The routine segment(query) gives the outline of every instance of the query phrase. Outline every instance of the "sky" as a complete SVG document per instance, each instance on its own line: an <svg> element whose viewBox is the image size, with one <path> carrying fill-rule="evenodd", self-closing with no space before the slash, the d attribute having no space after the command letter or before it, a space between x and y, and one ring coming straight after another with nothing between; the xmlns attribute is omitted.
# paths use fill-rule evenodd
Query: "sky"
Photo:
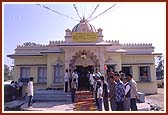
<svg viewBox="0 0 168 115"><path fill-rule="evenodd" d="M159 53L163 53L165 56L166 44L166 2L153 2L148 3L148 2L143 3L143 2L139 3L137 2L133 3L129 2L124 3L119 2L93 3L82 3L76 2L75 4L79 13L80 17L88 18L98 4L99 6L93 15L92 19L93 18L102 12L116 3L116 6L109 10L105 13L97 18L88 22L93 25L94 25L96 29L101 28L103 29L104 40L119 40L120 43L151 43L155 48L154 52ZM77 20L71 19L48 10L35 4L42 4L42 3L32 3L25 4L27 3L13 4L5 3L3 6L3 39L4 44L3 45L3 56L4 64L7 64L9 66L13 66L12 61L7 55L14 53L17 45L21 45L26 42L33 42L39 44L49 44L49 41L53 41L64 40L65 30L68 28L72 30L74 26L78 24L80 19L79 18L73 6L74 3L43 3L46 6L62 14L72 17Z"/></svg>

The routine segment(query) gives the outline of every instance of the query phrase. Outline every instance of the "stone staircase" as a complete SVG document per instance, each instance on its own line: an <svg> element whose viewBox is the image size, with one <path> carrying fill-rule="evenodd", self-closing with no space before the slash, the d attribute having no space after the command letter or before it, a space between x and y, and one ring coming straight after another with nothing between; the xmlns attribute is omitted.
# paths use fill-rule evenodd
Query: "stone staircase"
<svg viewBox="0 0 168 115"><path fill-rule="evenodd" d="M39 90L35 92L33 98L34 101L37 102L71 102L71 93L70 92L66 92L66 93L62 90Z"/></svg>

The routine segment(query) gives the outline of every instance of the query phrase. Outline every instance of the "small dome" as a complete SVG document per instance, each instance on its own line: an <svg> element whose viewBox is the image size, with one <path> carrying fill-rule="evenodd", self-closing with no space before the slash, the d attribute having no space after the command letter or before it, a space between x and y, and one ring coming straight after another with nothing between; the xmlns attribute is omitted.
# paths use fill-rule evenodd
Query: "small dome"
<svg viewBox="0 0 168 115"><path fill-rule="evenodd" d="M72 32L96 32L96 30L94 26L88 23L88 22L84 17L80 22L80 23L75 26L72 30Z"/></svg>

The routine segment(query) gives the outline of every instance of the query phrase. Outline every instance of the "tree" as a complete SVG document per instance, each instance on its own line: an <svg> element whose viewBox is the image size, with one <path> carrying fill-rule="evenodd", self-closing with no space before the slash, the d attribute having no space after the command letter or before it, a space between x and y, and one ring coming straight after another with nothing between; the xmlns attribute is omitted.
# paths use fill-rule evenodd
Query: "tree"
<svg viewBox="0 0 168 115"><path fill-rule="evenodd" d="M5 81L8 80L12 79L13 75L13 69L10 70L9 66L5 64L4 65L4 79Z"/></svg>
<svg viewBox="0 0 168 115"><path fill-rule="evenodd" d="M163 55L161 56L157 56L156 62L157 60L156 64L157 62L156 69L156 76L158 80L161 79L163 79L164 75L164 60Z"/></svg>
<svg viewBox="0 0 168 115"><path fill-rule="evenodd" d="M9 69L8 65L4 64L4 76L8 76L9 74Z"/></svg>

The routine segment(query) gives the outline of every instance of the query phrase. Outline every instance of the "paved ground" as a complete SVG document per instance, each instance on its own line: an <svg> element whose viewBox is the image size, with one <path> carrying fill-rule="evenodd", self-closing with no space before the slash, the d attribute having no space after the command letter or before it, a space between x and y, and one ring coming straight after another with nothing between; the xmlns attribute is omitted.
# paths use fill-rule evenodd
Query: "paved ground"
<svg viewBox="0 0 168 115"><path fill-rule="evenodd" d="M22 106L22 110L25 111L73 111L74 105L69 103L70 104L66 104L60 103L51 102L45 103L47 102L43 103L45 102L37 102L39 103L34 103L33 106L34 107L28 108L27 103ZM138 111L149 111L150 109L150 105L146 103L137 103L138 109ZM103 109L104 111L104 108Z"/></svg>
<svg viewBox="0 0 168 115"><path fill-rule="evenodd" d="M36 102L38 103L33 103L33 108L29 108L27 107L27 103L26 103L23 105L21 107L23 111L73 111L74 105L71 103L50 102ZM149 95L145 96L145 103L137 103L138 109L140 111L149 111L150 109L150 105L147 103L151 103L149 104L160 106L163 110L164 108L164 89L160 88L158 88L158 93L154 95Z"/></svg>
<svg viewBox="0 0 168 115"><path fill-rule="evenodd" d="M167 101L165 100L164 99L164 88L158 88L157 93L158 94L153 95L149 95L145 96L145 102L158 106L160 106L163 110L164 108L164 101Z"/></svg>
<svg viewBox="0 0 168 115"><path fill-rule="evenodd" d="M74 106L72 105L74 104L68 103L67 104L63 103L49 102L48 103L44 102L39 102L37 103L33 103L33 107L28 108L27 105L27 103L25 104L21 107L23 109L21 110L30 111L73 111Z"/></svg>

